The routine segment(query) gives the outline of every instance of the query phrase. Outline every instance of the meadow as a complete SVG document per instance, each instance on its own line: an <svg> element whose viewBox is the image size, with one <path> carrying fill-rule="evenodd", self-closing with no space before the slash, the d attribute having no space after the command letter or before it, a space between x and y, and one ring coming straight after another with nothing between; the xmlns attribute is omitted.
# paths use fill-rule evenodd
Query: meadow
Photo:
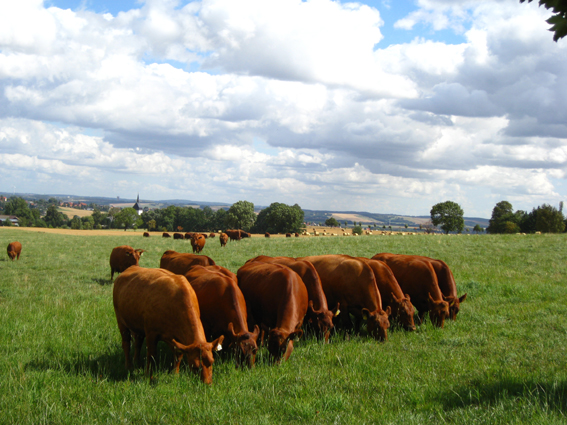
<svg viewBox="0 0 567 425"><path fill-rule="evenodd" d="M113 247L125 244L146 250L139 265L158 268L161 255L167 248L190 253L189 242L158 237L142 238L141 233L125 232L121 235L104 235L92 230L92 236L29 232L22 229L0 228L3 247L15 239L23 244L21 260L10 262L5 252L0 258L0 423L13 424L157 423L240 424L311 423L320 424L563 424L567 423L567 264L565 250L567 235L397 236L254 238L231 243L221 249L218 239L208 240L203 253L234 272L248 259L260 254L298 256L338 253L369 257L381 251L424 255L445 260L454 272L459 294L469 293L456 322L447 322L444 329L433 328L428 320L412 333L391 328L387 342L379 343L364 335L335 333L327 346L310 337L299 340L289 361L276 366L268 365L266 348L260 349L254 370L237 370L230 359L219 358L215 361L212 386L203 385L186 367L177 375L168 372L169 349L161 342L156 384L150 384L142 369L127 372L112 304L112 285L108 260Z"/></svg>

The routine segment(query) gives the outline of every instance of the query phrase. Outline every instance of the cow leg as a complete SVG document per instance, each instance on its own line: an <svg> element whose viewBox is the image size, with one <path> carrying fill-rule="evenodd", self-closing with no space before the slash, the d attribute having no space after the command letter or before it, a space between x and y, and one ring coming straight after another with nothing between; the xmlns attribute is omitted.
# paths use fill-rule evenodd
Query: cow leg
<svg viewBox="0 0 567 425"><path fill-rule="evenodd" d="M134 334L134 340L135 346L134 344L135 349L134 354L134 364L137 368L140 364L140 359L141 349L144 341L145 335L142 333L138 333Z"/></svg>
<svg viewBox="0 0 567 425"><path fill-rule="evenodd" d="M115 270L111 268L111 282L113 279L114 271Z"/></svg>
<svg viewBox="0 0 567 425"><path fill-rule="evenodd" d="M124 352L125 358L125 366L127 370L129 370L131 365L130 362L130 348L131 334L129 329L119 323L118 325L122 340L122 347Z"/></svg>
<svg viewBox="0 0 567 425"><path fill-rule="evenodd" d="M153 370L157 364L157 344L158 340L157 336L149 333L146 337L147 354L146 365L146 372L150 377L150 381L153 377Z"/></svg>

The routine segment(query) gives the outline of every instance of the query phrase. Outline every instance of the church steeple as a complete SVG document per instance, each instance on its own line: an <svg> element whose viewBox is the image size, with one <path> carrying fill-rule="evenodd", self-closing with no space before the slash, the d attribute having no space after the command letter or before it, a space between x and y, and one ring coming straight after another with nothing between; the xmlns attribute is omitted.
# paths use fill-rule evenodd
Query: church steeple
<svg viewBox="0 0 567 425"><path fill-rule="evenodd" d="M137 200L133 208L137 211L138 215L140 215L142 214L143 210L139 205L139 194L138 192Z"/></svg>

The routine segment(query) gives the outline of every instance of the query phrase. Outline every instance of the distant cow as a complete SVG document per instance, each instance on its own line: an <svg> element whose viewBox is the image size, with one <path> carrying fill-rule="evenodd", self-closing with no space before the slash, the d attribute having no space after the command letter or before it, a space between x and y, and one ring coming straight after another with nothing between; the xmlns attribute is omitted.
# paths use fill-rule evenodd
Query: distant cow
<svg viewBox="0 0 567 425"><path fill-rule="evenodd" d="M306 288L299 275L286 266L276 264L257 262L250 262L242 266L237 273L239 287L244 295L249 312L249 322L260 325L263 331L268 333L268 349L271 361L279 362L282 357L287 361L293 350L293 338L303 336L301 328L308 306L308 296Z"/></svg>
<svg viewBox="0 0 567 425"><path fill-rule="evenodd" d="M295 232L295 237L299 237L300 236L299 233Z"/></svg>
<svg viewBox="0 0 567 425"><path fill-rule="evenodd" d="M192 236L191 240L191 244L193 251L193 253L200 253L203 249L205 245L206 241L205 237L201 234L196 233Z"/></svg>
<svg viewBox="0 0 567 425"><path fill-rule="evenodd" d="M181 233L177 233L177 232L173 234L173 238L177 240L182 239L184 239L184 235Z"/></svg>
<svg viewBox="0 0 567 425"><path fill-rule="evenodd" d="M150 234L148 232L144 232L143 235L143 237L150 237Z"/></svg>
<svg viewBox="0 0 567 425"><path fill-rule="evenodd" d="M199 302L200 316L206 336L214 338L224 335L225 343L230 351L234 353L237 367L245 365L250 368L254 366L257 349L257 341L260 331L256 325L253 333L248 331L247 312L247 306L242 292L238 286L236 275L223 267L217 266L194 266L185 275L196 293Z"/></svg>
<svg viewBox="0 0 567 425"><path fill-rule="evenodd" d="M291 233L286 233L286 235L284 235L288 238L291 238Z"/></svg>
<svg viewBox="0 0 567 425"><path fill-rule="evenodd" d="M467 296L466 293L458 298L456 284L453 275L448 265L444 261L422 256L420 256L382 253L375 255L385 258L385 256L396 256L400 258L404 257L409 260L412 257L417 258L430 263L435 271L437 278L439 288L443 295L443 299L450 304L450 315L451 320L456 320L457 315L460 310L460 303L464 302Z"/></svg>
<svg viewBox="0 0 567 425"><path fill-rule="evenodd" d="M141 249L135 249L127 245L116 247L112 250L110 257L111 279L112 281L114 273L121 273L131 266L137 266L139 262L141 256L145 250Z"/></svg>
<svg viewBox="0 0 567 425"><path fill-rule="evenodd" d="M20 242L16 241L9 243L7 247L7 255L9 256L10 260L19 259L21 252L22 246Z"/></svg>
<svg viewBox="0 0 567 425"><path fill-rule="evenodd" d="M404 294L393 273L389 267L384 262L376 260L372 260L362 257L355 257L358 259L367 263L372 268L380 294L383 308L390 307L392 311L391 317L406 330L413 331L416 329L414 321L415 310L408 295Z"/></svg>
<svg viewBox="0 0 567 425"><path fill-rule="evenodd" d="M113 302L126 362L126 368L130 369L130 342L133 334L135 342L134 362L138 364L140 351L145 337L147 349L146 371L152 379L154 365L157 364L157 342L163 340L174 352L176 374L178 373L181 360L185 354L192 371L200 374L201 381L208 384L212 383L212 366L214 361L212 352L219 349L224 337L221 336L210 344L206 340L200 317L199 306L195 292L185 277L160 269L150 269L133 266L119 276L114 284L113 293Z"/></svg>
<svg viewBox="0 0 567 425"><path fill-rule="evenodd" d="M187 240L191 239L194 233L192 232L186 232L184 235L184 239L189 239Z"/></svg>
<svg viewBox="0 0 567 425"><path fill-rule="evenodd" d="M221 233L221 235L219 237L221 247L225 247L229 239L228 235L225 233Z"/></svg>
<svg viewBox="0 0 567 425"><path fill-rule="evenodd" d="M229 236L230 241L236 240L240 240L242 239L242 235L241 230L240 230L229 229L224 232Z"/></svg>
<svg viewBox="0 0 567 425"><path fill-rule="evenodd" d="M264 236L267 238L269 238L271 236L270 233L267 232L266 231Z"/></svg>
<svg viewBox="0 0 567 425"><path fill-rule="evenodd" d="M209 238L215 238L216 236L216 234L211 232L209 235Z"/></svg>
<svg viewBox="0 0 567 425"><path fill-rule="evenodd" d="M418 311L421 323L428 311L430 319L434 326L443 327L445 319L449 316L449 303L444 298L438 284L438 280L434 268L430 263L419 258L419 257L390 254L378 254L371 258L385 262L391 269L403 292L409 295L413 304Z"/></svg>
<svg viewBox="0 0 567 425"><path fill-rule="evenodd" d="M214 266L215 264L214 260L207 256L188 253L181 253L171 250L165 251L160 260L160 268L166 269L176 274L180 274L185 275L190 269L192 267L196 265L207 266Z"/></svg>
<svg viewBox="0 0 567 425"><path fill-rule="evenodd" d="M329 310L326 297L323 291L319 276L315 268L310 262L289 257L270 257L262 255L247 261L248 262L259 261L284 265L289 267L299 275L307 288L309 302L306 317L306 324L313 328L318 338L322 337L327 343L331 331L333 327L333 317L337 315L339 310L338 303L333 310Z"/></svg>
<svg viewBox="0 0 567 425"><path fill-rule="evenodd" d="M172 236L168 233L167 232L163 232L162 235L162 237L166 238L170 238Z"/></svg>
<svg viewBox="0 0 567 425"><path fill-rule="evenodd" d="M355 331L359 330L361 319L366 319L368 332L376 340L383 341L387 339L387 330L390 326L388 317L391 313L390 306L383 310L380 294L378 290L374 273L367 264L353 257L342 255L318 255L298 258L312 262L320 277L322 286L329 305L335 305L339 302L343 312L338 318L344 327L353 327L349 313L353 315L356 320L354 325Z"/></svg>

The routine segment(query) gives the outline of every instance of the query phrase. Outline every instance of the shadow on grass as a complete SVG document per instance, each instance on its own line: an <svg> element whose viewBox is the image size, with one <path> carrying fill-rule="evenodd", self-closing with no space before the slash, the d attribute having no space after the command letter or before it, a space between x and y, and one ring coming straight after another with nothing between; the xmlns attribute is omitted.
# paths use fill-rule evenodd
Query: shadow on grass
<svg viewBox="0 0 567 425"><path fill-rule="evenodd" d="M485 407L504 401L516 401L521 399L541 405L543 408L563 412L567 410L567 381L536 382L532 380L520 381L513 379L502 379L500 381L488 384L480 382L475 382L435 396L444 406L445 410L474 406Z"/></svg>
<svg viewBox="0 0 567 425"><path fill-rule="evenodd" d="M112 285L114 281L109 278L95 278L91 280L93 281L93 282L98 284L101 286L103 286Z"/></svg>

